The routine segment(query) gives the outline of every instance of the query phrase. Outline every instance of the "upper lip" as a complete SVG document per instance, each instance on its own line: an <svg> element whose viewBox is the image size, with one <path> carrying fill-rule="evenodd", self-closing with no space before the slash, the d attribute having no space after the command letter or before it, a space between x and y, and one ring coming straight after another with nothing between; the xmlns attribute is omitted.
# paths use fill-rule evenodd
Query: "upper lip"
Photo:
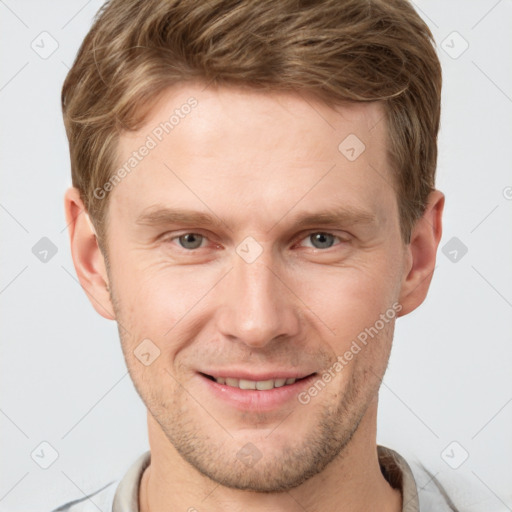
<svg viewBox="0 0 512 512"><path fill-rule="evenodd" d="M286 378L284 379L292 378L299 379L308 376L316 372L307 372L295 370L282 370L277 369L272 371L267 371L259 373L255 373L244 370L234 369L221 369L217 370L212 370L200 371L200 373L214 377L233 378L254 381L262 381L274 379L279 379Z"/></svg>

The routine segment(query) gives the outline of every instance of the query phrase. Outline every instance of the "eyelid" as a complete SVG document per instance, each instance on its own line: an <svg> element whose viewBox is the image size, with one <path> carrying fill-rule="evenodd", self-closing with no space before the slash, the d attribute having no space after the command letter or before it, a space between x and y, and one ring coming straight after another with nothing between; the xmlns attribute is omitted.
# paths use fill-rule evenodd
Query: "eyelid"
<svg viewBox="0 0 512 512"><path fill-rule="evenodd" d="M179 232L176 234L172 233L172 235L170 234L164 234L162 238L163 238L164 241L173 241L180 238L181 237L190 234L198 235L202 237L207 240L211 241L209 237L205 234L200 231L202 230L193 231L195 230L186 230ZM181 249L187 250L186 249L182 247Z"/></svg>

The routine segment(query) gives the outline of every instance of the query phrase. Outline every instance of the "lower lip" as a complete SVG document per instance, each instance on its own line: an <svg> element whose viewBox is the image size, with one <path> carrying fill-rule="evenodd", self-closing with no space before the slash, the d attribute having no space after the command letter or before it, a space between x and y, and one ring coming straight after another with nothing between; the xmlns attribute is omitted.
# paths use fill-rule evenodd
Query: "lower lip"
<svg viewBox="0 0 512 512"><path fill-rule="evenodd" d="M269 411L284 405L291 400L296 398L299 393L311 385L312 381L316 378L315 374L291 384L269 390L244 390L223 384L218 383L199 373L200 379L211 393L233 407L242 410Z"/></svg>

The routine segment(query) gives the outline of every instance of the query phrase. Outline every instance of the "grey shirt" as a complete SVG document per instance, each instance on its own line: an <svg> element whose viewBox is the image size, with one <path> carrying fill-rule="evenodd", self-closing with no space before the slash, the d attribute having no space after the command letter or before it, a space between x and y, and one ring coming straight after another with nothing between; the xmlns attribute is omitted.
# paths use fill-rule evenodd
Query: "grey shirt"
<svg viewBox="0 0 512 512"><path fill-rule="evenodd" d="M458 510L453 505L444 490L431 474L418 466L413 470L403 457L393 450L382 446L377 446L379 462L383 475L393 488L401 489L403 503L402 512L449 512ZM103 512L139 512L138 500L139 486L143 472L150 465L150 450L139 456L120 480L113 481L85 497L68 503L51 512L98 512L98 508Z"/></svg>

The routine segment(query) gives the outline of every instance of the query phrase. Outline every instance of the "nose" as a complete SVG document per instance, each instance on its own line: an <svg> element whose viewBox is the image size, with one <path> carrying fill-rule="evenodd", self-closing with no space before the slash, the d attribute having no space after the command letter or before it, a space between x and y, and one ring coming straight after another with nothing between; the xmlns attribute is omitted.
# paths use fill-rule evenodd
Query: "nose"
<svg viewBox="0 0 512 512"><path fill-rule="evenodd" d="M267 249L257 259L250 264L236 254L233 255L233 267L223 284L218 312L218 328L221 333L232 340L237 340L253 348L262 348L280 336L283 339L295 336L299 333L300 325L299 302L292 291L287 287L286 278L283 272L279 272L272 263L272 258Z"/></svg>

